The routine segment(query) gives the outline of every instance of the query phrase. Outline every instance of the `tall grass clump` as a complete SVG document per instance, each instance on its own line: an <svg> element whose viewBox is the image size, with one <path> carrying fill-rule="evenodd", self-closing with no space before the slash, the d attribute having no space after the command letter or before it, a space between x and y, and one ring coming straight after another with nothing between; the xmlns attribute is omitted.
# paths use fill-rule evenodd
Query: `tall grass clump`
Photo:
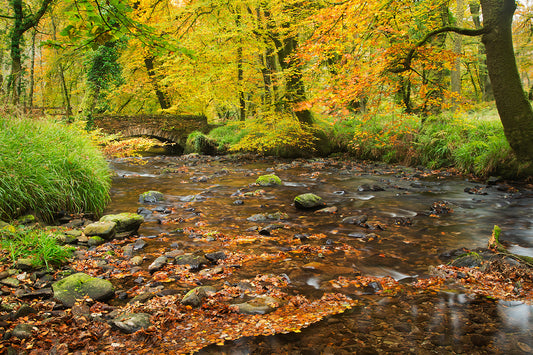
<svg viewBox="0 0 533 355"><path fill-rule="evenodd" d="M1 116L0 124L0 219L12 219L24 213L31 212L38 214L46 221L51 221L55 213L62 211L73 213L90 212L100 214L109 201L110 173L107 162L85 132L72 125L67 125L42 119L30 119L22 117L13 117Z"/></svg>

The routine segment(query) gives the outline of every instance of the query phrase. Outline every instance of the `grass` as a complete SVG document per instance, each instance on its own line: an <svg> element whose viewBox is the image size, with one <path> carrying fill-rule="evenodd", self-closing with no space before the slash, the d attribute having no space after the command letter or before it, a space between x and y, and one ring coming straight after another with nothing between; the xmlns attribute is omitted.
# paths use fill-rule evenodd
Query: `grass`
<svg viewBox="0 0 533 355"><path fill-rule="evenodd" d="M10 220L29 212L35 213L46 221L51 221L57 212L79 213L84 212L101 213L109 200L109 192L111 180L108 165L101 153L92 142L88 135L74 125L67 125L43 119L30 119L18 116L9 116L5 115L0 118L0 177L0 219Z"/></svg>
<svg viewBox="0 0 533 355"><path fill-rule="evenodd" d="M33 267L45 267L49 269L51 265L58 265L66 261L71 255L75 247L65 247L58 244L55 236L40 229L18 227L20 228L3 228L0 232L0 247L8 252L13 262L23 258L31 258Z"/></svg>

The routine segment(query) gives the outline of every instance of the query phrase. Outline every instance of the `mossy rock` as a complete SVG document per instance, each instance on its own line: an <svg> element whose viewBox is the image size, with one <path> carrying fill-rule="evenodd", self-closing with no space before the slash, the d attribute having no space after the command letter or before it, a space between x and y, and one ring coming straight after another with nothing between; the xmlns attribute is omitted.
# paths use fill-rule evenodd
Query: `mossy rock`
<svg viewBox="0 0 533 355"><path fill-rule="evenodd" d="M299 209L307 210L312 209L317 209L325 207L326 205L322 198L312 193L305 193L307 194L302 194L295 197L294 202L296 207Z"/></svg>
<svg viewBox="0 0 533 355"><path fill-rule="evenodd" d="M139 196L139 202L142 203L155 203L163 200L164 198L164 194L158 191L148 191L143 193Z"/></svg>
<svg viewBox="0 0 533 355"><path fill-rule="evenodd" d="M117 329L125 333L130 334L135 332L139 330L148 328L151 324L150 318L150 314L144 313L127 313L117 317L109 322L112 327Z"/></svg>
<svg viewBox="0 0 533 355"><path fill-rule="evenodd" d="M88 237L94 236L98 236L106 240L110 240L115 236L116 232L116 222L106 221L108 222L95 222L88 225L83 230L84 234Z"/></svg>
<svg viewBox="0 0 533 355"><path fill-rule="evenodd" d="M256 183L261 186L264 187L269 187L282 185L282 181L281 180L277 175L273 174L269 174L260 176L256 179Z"/></svg>
<svg viewBox="0 0 533 355"><path fill-rule="evenodd" d="M111 221L116 223L116 234L124 234L124 236L128 236L133 235L137 233L140 226L144 221L144 217L136 213L121 213L119 214L111 215L107 215L100 218L100 222L106 222Z"/></svg>
<svg viewBox="0 0 533 355"><path fill-rule="evenodd" d="M91 246L97 246L101 245L105 243L105 240L102 238L98 236L95 236L88 238L88 245Z"/></svg>
<svg viewBox="0 0 533 355"><path fill-rule="evenodd" d="M84 273L76 273L54 283L52 286L54 293L54 298L58 300L68 307L72 307L75 303L77 299L82 299L87 296L96 301L104 301L114 297L114 288L110 281L93 277L90 276Z"/></svg>
<svg viewBox="0 0 533 355"><path fill-rule="evenodd" d="M25 215L21 217L20 217L16 220L18 224L23 225L28 225L36 222L37 221L35 216L30 214L31 215Z"/></svg>

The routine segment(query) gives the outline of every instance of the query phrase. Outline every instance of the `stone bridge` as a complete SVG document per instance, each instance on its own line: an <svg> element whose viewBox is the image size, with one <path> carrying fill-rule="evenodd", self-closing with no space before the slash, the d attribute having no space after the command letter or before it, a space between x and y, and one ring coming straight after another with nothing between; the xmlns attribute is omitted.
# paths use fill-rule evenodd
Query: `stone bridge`
<svg viewBox="0 0 533 355"><path fill-rule="evenodd" d="M105 133L113 134L120 133L122 137L128 137L145 136L155 138L164 142L175 143L173 150L176 153L183 153L188 135L194 131L199 131L206 133L216 126L208 125L206 116L180 115L147 115L125 116L105 116L103 115L94 117L94 126L101 129Z"/></svg>

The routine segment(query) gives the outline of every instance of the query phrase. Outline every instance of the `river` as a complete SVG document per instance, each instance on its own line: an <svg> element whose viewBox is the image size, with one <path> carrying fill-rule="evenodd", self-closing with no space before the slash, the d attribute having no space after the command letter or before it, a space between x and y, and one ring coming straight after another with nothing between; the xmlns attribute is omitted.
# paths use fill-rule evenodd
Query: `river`
<svg viewBox="0 0 533 355"><path fill-rule="evenodd" d="M148 251L155 250L165 243L178 243L186 251L206 249L210 241L195 239L190 230L200 228L229 235L250 235L260 241L242 246L249 253L286 250L291 247L282 241L298 238L304 241L315 235L322 235L312 242L323 249L344 242L358 252L287 259L277 263L264 263L240 270L238 277L252 277L260 272L288 277L293 292L315 297L332 290L331 281L348 270L367 276L389 276L401 282L428 277L430 266L448 262L449 252L459 248L485 247L494 225L500 226L507 249L519 254L533 256L533 194L528 185L515 185L493 179L490 184L471 180L445 171L435 171L380 164L369 164L340 159L287 160L249 156L221 157L204 157L190 155L180 157L164 156L112 160L111 165L116 174L111 190L112 200L105 213L132 212L140 211L146 216L139 232L142 237L168 235L167 241L150 243ZM348 296L360 299L360 305L339 315L332 316L295 334L246 338L205 349L200 353L243 354L339 354L426 353L517 354L533 352L533 306L520 302L499 301L451 287L444 292L420 292L391 297L365 292L351 292ZM322 197L329 207L336 207L335 213L319 213L295 209L293 197L309 191ZM149 189L164 193L165 200L152 205L140 205L138 196ZM284 184L277 187L260 187L253 184L258 176L273 173L280 177ZM283 218L259 221L251 216L277 214ZM321 264L319 271L301 267L313 262ZM360 224L347 223L346 217L364 218Z"/></svg>

